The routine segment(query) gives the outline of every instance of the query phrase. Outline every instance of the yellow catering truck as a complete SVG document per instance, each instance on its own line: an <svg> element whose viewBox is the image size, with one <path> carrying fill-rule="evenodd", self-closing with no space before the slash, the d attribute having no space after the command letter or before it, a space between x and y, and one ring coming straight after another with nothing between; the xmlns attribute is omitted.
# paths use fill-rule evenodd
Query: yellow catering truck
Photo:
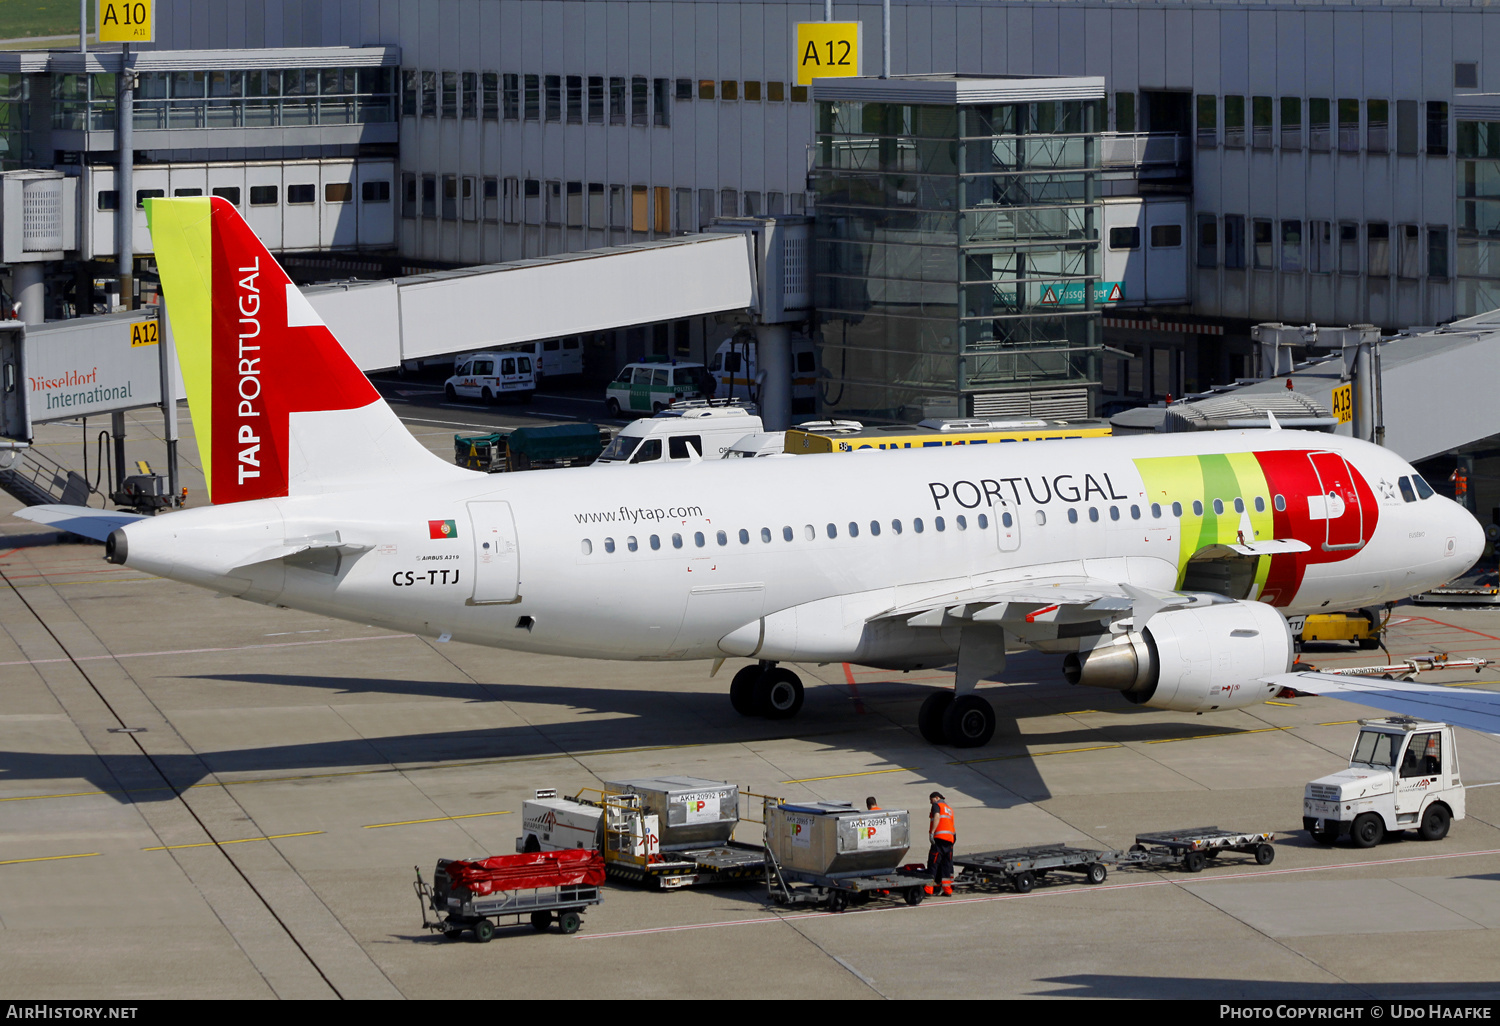
<svg viewBox="0 0 1500 1026"><path fill-rule="evenodd" d="M792 454L827 452L850 452L865 449L883 450L1107 436L1112 433L1109 423L1101 420L1069 421L1036 419L1020 420L994 420L972 419L949 420L929 419L915 425L894 425L867 427L856 421L822 421L805 423L786 431L785 452Z"/></svg>

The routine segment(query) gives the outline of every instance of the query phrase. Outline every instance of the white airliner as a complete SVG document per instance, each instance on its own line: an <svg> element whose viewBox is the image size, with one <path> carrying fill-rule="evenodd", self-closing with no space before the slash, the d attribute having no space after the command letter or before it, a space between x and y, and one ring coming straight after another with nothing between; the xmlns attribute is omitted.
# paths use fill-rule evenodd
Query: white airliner
<svg viewBox="0 0 1500 1026"><path fill-rule="evenodd" d="M1293 657L1287 615L1373 606L1442 584L1466 570L1482 552L1483 531L1466 509L1438 495L1395 453L1354 439L1285 430L1220 432L802 456L786 460L698 462L611 474L569 470L489 476L451 466L413 440L228 201L217 198L147 200L155 248L213 505L150 518L69 507L36 507L22 514L105 540L109 561L247 599L416 633L533 652L624 660L755 659L733 677L729 697L739 713L785 719L802 707L803 686L782 662L848 662L900 671L957 664L956 689L934 693L921 708L918 726L929 741L968 748L989 740L996 718L974 685L1001 672L1007 649L1056 652L1070 681L1119 691L1128 702L1189 713L1260 703L1281 688Z"/></svg>

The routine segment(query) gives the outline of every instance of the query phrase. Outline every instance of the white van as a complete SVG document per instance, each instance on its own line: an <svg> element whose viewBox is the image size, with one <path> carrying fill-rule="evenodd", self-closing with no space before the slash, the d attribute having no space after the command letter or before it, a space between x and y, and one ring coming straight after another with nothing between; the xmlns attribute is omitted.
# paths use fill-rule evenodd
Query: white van
<svg viewBox="0 0 1500 1026"><path fill-rule="evenodd" d="M461 355L455 359L455 374L445 381L444 392L446 400L454 401L460 397L477 398L487 404L504 400L529 403L535 391L536 381L532 358L525 353L507 352L484 352Z"/></svg>
<svg viewBox="0 0 1500 1026"><path fill-rule="evenodd" d="M596 461L593 466L618 466L669 461L693 462L699 459L720 459L741 438L763 432L763 423L754 408L739 404L711 404L706 401L681 403L653 417L635 421L624 427Z"/></svg>
<svg viewBox="0 0 1500 1026"><path fill-rule="evenodd" d="M741 398L754 401L759 399L757 344L753 341L737 341L731 338L721 342L708 366L717 384L714 398ZM815 405L818 373L815 350L811 340L801 337L791 339L793 412L811 412Z"/></svg>
<svg viewBox="0 0 1500 1026"><path fill-rule="evenodd" d="M583 374L583 348L580 336L569 336L506 346L504 351L525 353L533 359L538 385L546 378Z"/></svg>

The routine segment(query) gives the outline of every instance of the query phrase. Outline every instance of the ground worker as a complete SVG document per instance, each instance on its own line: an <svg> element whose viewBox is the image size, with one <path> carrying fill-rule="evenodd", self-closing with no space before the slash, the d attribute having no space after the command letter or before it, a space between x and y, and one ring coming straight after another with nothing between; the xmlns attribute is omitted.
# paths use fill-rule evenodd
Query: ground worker
<svg viewBox="0 0 1500 1026"><path fill-rule="evenodd" d="M880 805L879 807L874 796L865 798L867 811L882 811Z"/></svg>
<svg viewBox="0 0 1500 1026"><path fill-rule="evenodd" d="M1459 466L1450 475L1449 481L1454 485L1454 500L1467 508L1468 483L1468 474L1466 468Z"/></svg>
<svg viewBox="0 0 1500 1026"><path fill-rule="evenodd" d="M933 895L939 886L943 895L951 896L954 871L953 856L956 835L954 813L940 792L934 791L929 796L931 803L929 823L930 849L928 861L933 875L933 884L923 888L926 894Z"/></svg>

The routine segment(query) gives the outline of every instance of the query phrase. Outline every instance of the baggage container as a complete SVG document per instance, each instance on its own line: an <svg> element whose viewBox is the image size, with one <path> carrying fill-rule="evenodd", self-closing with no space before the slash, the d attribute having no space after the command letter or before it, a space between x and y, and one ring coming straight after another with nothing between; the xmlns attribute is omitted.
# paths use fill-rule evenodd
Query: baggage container
<svg viewBox="0 0 1500 1026"><path fill-rule="evenodd" d="M739 793L737 785L726 782L688 776L663 776L605 782L606 791L640 795L643 811L657 816L661 848L666 851L728 844L739 821Z"/></svg>
<svg viewBox="0 0 1500 1026"><path fill-rule="evenodd" d="M856 809L852 804L835 802L796 803L768 806L765 828L766 843L780 865L787 870L829 878L888 872L900 866L909 846L909 823L907 810L864 811Z"/></svg>

